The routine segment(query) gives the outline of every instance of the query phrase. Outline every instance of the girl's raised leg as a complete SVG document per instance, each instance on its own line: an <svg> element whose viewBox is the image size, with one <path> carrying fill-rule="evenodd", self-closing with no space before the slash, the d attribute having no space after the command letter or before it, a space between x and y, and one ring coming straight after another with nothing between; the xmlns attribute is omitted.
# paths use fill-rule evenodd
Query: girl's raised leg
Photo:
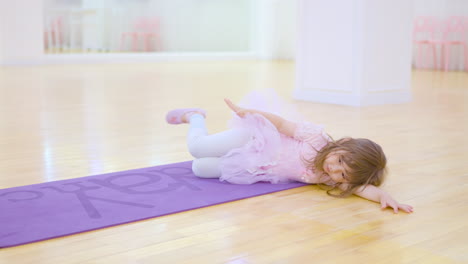
<svg viewBox="0 0 468 264"><path fill-rule="evenodd" d="M249 141L252 135L251 135L250 131L242 129L233 129L214 134L208 134L205 123L205 118L200 114L194 114L190 116L189 121L190 126L187 138L187 143L189 151L194 158L216 157L220 157L226 154L231 150L235 148L241 147Z"/></svg>

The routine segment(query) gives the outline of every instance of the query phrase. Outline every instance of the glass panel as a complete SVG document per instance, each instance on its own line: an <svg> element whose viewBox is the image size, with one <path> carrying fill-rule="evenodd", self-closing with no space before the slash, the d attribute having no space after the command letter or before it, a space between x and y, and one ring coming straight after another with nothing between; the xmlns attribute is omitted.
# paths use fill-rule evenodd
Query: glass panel
<svg viewBox="0 0 468 264"><path fill-rule="evenodd" d="M252 9L252 1L246 0L46 0L44 11L45 24L44 22L45 50L48 53L110 52L247 52L251 50L251 32L253 28Z"/></svg>

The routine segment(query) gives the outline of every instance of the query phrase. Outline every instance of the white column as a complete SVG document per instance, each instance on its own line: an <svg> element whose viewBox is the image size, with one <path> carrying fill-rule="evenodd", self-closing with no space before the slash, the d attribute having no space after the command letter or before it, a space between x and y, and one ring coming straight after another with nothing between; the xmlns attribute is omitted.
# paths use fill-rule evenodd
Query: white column
<svg viewBox="0 0 468 264"><path fill-rule="evenodd" d="M13 1L7 0L0 0L0 64L33 64L40 63L44 53L43 49L43 9L42 0L17 0Z"/></svg>
<svg viewBox="0 0 468 264"><path fill-rule="evenodd" d="M403 0L299 0L298 13L298 44L296 56L296 86L293 95L295 99L328 103L358 106L407 102L411 100L411 36L413 12L413 1Z"/></svg>
<svg viewBox="0 0 468 264"><path fill-rule="evenodd" d="M256 26L253 38L255 39L254 43L256 47L254 48L259 58L264 59L274 59L274 47L273 47L275 31L274 18L274 3L270 0L259 0L255 2L256 4L255 12Z"/></svg>
<svg viewBox="0 0 468 264"><path fill-rule="evenodd" d="M257 55L262 59L294 59L295 42L296 38L295 19L297 12L297 1L285 0L256 0L251 3L256 3L255 10L256 28L253 37Z"/></svg>

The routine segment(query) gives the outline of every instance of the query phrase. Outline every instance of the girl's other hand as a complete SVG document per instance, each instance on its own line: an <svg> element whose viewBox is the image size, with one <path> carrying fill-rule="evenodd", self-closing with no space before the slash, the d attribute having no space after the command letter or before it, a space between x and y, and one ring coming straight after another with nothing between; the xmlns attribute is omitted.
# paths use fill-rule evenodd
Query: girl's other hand
<svg viewBox="0 0 468 264"><path fill-rule="evenodd" d="M233 103L232 101L228 99L224 99L225 102L229 108L233 111L240 117L244 117L248 112L248 110L242 108Z"/></svg>
<svg viewBox="0 0 468 264"><path fill-rule="evenodd" d="M394 212L394 213L398 213L399 210L401 210L407 213L412 213L413 211L413 207L409 205L403 204L401 204L396 201L389 195L382 195L381 200L380 198L381 208L384 209L388 207L389 207L393 208Z"/></svg>

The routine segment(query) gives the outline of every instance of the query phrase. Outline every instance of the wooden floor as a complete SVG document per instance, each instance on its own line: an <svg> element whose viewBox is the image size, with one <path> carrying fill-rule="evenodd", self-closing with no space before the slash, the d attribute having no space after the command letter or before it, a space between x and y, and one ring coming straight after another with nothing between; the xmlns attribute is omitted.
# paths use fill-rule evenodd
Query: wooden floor
<svg viewBox="0 0 468 264"><path fill-rule="evenodd" d="M290 62L243 61L237 62L168 63L124 65L89 65L26 67L0 67L0 188L4 188L152 166L191 159L185 144L186 126L168 126L163 119L166 111L175 107L200 106L208 110L208 128L213 132L222 131L230 114L222 99L228 97L236 101L252 89L271 87L300 108L310 121L325 124L329 133L336 138L343 136L369 137L382 145L388 156L390 172L384 187L399 201L414 205L414 214L393 214L391 210L381 211L378 204L356 197L341 199L330 197L316 186L309 186L119 226L12 248L0 249L0 263L10 264L33 263L159 263L361 263L468 263L468 73L456 72L451 73L420 71L412 73L413 102L405 104L365 107L361 108L295 101L291 99L294 82L294 64Z"/></svg>

